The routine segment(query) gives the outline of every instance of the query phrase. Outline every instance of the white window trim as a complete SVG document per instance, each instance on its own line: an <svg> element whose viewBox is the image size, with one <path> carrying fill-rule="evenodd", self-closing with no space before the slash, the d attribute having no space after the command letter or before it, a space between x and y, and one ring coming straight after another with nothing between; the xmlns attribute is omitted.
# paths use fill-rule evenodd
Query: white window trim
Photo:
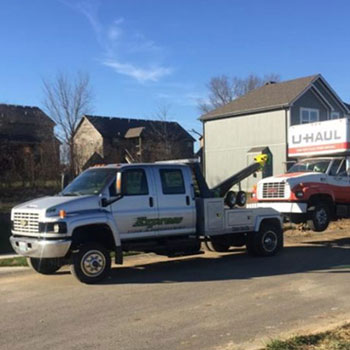
<svg viewBox="0 0 350 350"><path fill-rule="evenodd" d="M340 117L340 113L335 111L331 112L330 120L331 119L339 119Z"/></svg>
<svg viewBox="0 0 350 350"><path fill-rule="evenodd" d="M315 121L319 121L319 109L310 108L306 108L302 107L300 109L300 124L305 124L302 121L302 115L303 111L306 111L310 113L311 112L316 112L317 116L317 120Z"/></svg>

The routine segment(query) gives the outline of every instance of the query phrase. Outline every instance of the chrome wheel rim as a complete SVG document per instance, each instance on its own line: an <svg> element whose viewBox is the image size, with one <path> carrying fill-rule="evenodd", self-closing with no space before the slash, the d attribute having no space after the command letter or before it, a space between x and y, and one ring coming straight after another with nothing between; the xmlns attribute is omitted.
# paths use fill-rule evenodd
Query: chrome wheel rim
<svg viewBox="0 0 350 350"><path fill-rule="evenodd" d="M276 233L272 231L268 231L266 232L265 232L262 238L262 243L265 250L265 251L269 252L273 252L276 248L277 247L278 239Z"/></svg>
<svg viewBox="0 0 350 350"><path fill-rule="evenodd" d="M95 277L99 276L104 270L106 266L106 261L105 257L100 251L96 250L91 250L87 252L86 252L83 257L81 261L81 269L86 276Z"/></svg>
<svg viewBox="0 0 350 350"><path fill-rule="evenodd" d="M317 222L321 225L325 225L327 221L327 217L328 217L326 210L322 208L323 209L321 209L317 211L315 217L316 215Z"/></svg>

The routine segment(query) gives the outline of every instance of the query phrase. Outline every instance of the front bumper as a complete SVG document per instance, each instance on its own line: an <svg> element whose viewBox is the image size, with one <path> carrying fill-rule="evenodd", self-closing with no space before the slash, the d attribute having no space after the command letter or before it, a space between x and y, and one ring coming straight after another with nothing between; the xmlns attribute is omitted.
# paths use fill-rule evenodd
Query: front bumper
<svg viewBox="0 0 350 350"><path fill-rule="evenodd" d="M293 213L298 214L302 214L307 212L307 203L289 202L259 202L255 203L252 203L247 205L248 208L271 208L276 210L281 213L286 214Z"/></svg>
<svg viewBox="0 0 350 350"><path fill-rule="evenodd" d="M13 248L17 254L29 257L40 258L60 258L65 256L68 252L71 245L71 240L62 239L54 240L48 240L32 238L24 237L10 236L10 242Z"/></svg>

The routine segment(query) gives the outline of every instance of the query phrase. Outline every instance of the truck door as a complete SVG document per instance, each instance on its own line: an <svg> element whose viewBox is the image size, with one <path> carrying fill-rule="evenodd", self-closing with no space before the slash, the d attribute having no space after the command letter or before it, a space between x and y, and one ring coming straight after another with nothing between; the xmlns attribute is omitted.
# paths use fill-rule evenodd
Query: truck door
<svg viewBox="0 0 350 350"><path fill-rule="evenodd" d="M118 201L112 204L112 212L122 239L143 237L155 235L155 226L157 222L158 214L157 210L156 195L154 188L154 183L153 174L150 168L146 167L143 168L131 167L122 171L122 185L123 197Z"/></svg>
<svg viewBox="0 0 350 350"><path fill-rule="evenodd" d="M330 169L328 173L328 183L332 186L335 197L336 203L346 203L350 202L350 184L349 177L346 171L346 159L334 159Z"/></svg>
<svg viewBox="0 0 350 350"><path fill-rule="evenodd" d="M181 166L176 167L163 165L165 166L154 167L154 177L157 184L158 212L159 218L158 235L175 235L191 233L195 233L196 219L195 213L196 213L194 193L192 182L191 172L189 168Z"/></svg>

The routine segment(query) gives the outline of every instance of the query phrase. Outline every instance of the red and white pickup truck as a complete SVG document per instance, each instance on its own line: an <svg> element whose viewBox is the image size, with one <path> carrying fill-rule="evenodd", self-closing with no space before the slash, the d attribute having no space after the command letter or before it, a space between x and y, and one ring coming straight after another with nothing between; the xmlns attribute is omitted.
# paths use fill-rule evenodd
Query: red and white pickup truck
<svg viewBox="0 0 350 350"><path fill-rule="evenodd" d="M271 177L260 180L252 193L256 203L249 205L253 207L270 207L282 213L294 223L306 222L313 231L324 231L332 219L339 217L347 217L350 213L350 181L349 170L350 166L348 154L350 150L349 135L349 119L345 118L315 123L293 126L289 128L289 147L288 151L289 157L294 157L300 159L284 174Z"/></svg>

